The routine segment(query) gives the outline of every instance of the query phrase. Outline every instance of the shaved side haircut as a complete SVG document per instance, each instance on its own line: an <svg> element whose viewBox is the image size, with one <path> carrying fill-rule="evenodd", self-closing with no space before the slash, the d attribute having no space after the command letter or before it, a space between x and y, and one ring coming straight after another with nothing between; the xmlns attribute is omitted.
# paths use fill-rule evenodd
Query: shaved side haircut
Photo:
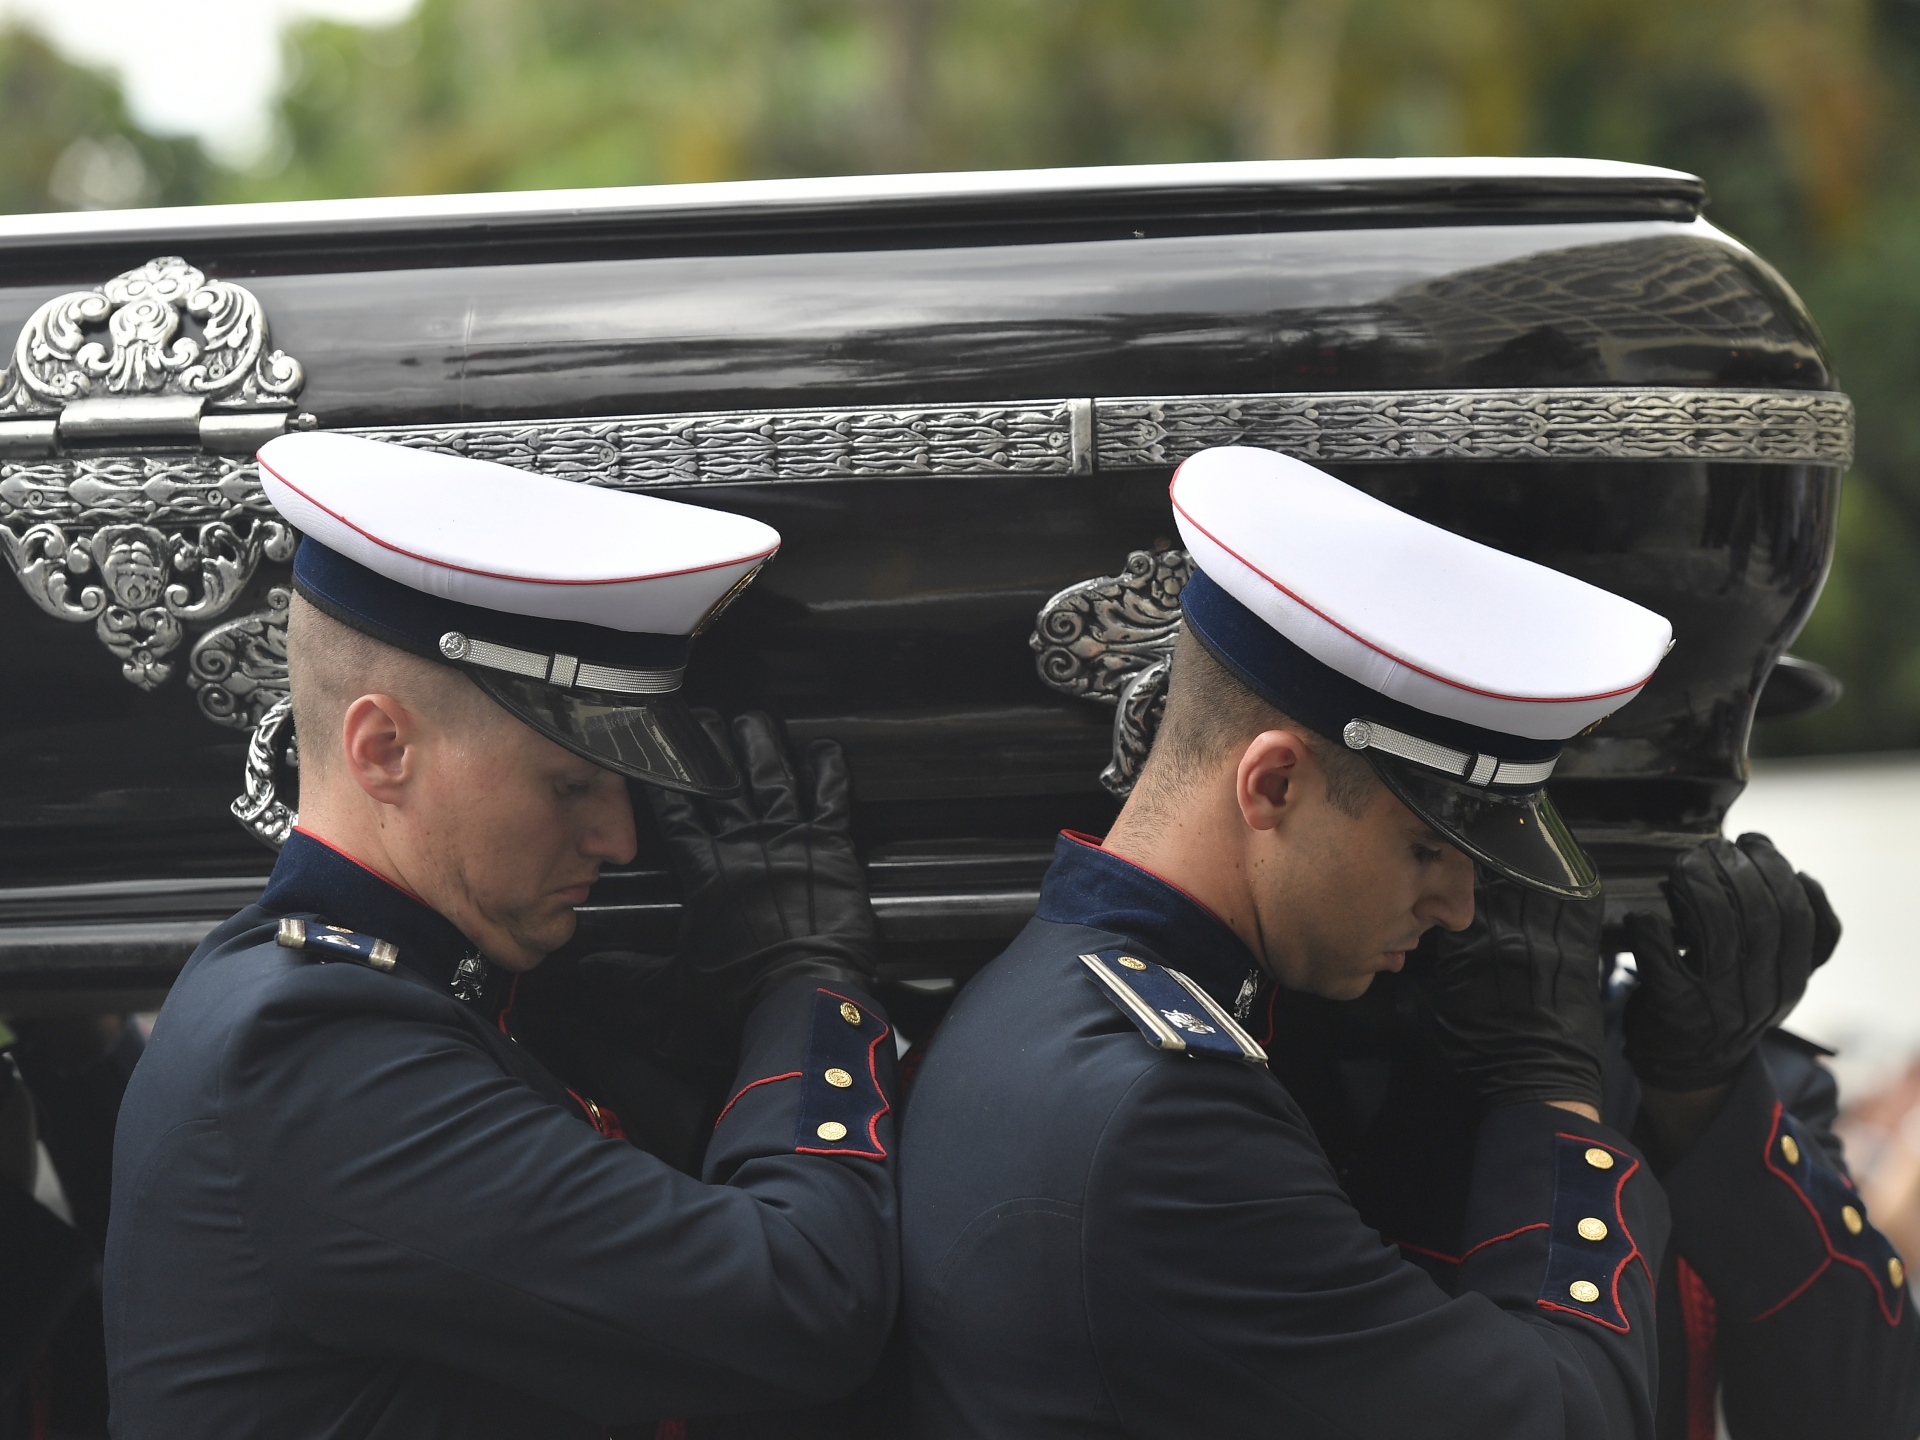
<svg viewBox="0 0 1920 1440"><path fill-rule="evenodd" d="M297 594L293 598L288 627L287 660L302 771L316 777L330 769L339 746L346 713L354 701L365 695L385 694L441 725L482 727L507 716L469 678L454 668L402 651L337 620Z"/></svg>
<svg viewBox="0 0 1920 1440"><path fill-rule="evenodd" d="M1239 755L1257 735L1282 728L1300 735L1324 775L1328 802L1340 813L1357 819L1366 809L1381 782L1366 759L1310 729L1264 700L1222 665L1192 633L1183 629L1175 643L1164 714L1138 786L1150 817L1160 809L1159 797L1170 796L1216 770L1226 757Z"/></svg>

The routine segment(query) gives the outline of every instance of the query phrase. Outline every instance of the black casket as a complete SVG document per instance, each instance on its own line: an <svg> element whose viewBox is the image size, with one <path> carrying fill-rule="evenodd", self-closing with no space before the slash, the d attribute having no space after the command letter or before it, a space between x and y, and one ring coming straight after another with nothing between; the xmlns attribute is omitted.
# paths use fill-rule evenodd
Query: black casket
<svg viewBox="0 0 1920 1440"><path fill-rule="evenodd" d="M1185 572L1164 490L1174 463L1204 445L1250 442L1300 455L1406 510L1630 596L1673 620L1679 643L1645 694L1570 748L1552 790L1603 868L1614 908L1648 899L1672 849L1713 832L1744 781L1746 739L1763 686L1816 599L1827 566L1853 422L1811 318L1769 265L1700 218L1703 185L1677 172L1599 162L1445 160L1252 164L858 179L24 217L0 220L0 329L19 336L0 390L0 650L10 696L0 716L0 1012L151 1004L204 930L258 893L296 794L285 709L284 617L293 534L264 504L250 454L286 427L340 429L749 513L782 531L783 552L696 653L689 695L728 712L757 707L847 745L892 999L912 1031L1029 913L1057 829L1103 829L1149 740ZM641 859L596 888L577 943L671 944L677 906L656 845L643 835ZM1767 708L1790 711L1830 688L1818 672L1783 667Z"/></svg>

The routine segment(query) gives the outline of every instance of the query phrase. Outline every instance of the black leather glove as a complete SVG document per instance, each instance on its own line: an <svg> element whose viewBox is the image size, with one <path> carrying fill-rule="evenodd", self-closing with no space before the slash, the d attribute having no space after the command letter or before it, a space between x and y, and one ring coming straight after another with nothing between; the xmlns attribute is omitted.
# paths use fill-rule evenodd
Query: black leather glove
<svg viewBox="0 0 1920 1440"><path fill-rule="evenodd" d="M1531 1101L1583 1101L1598 1108L1602 1098L1601 1061L1604 1034L1599 951L1602 901L1551 897L1502 878L1480 879L1475 888L1475 919L1465 931L1430 930L1413 958L1415 976L1429 995L1440 1053L1487 1107Z"/></svg>
<svg viewBox="0 0 1920 1440"><path fill-rule="evenodd" d="M1638 985L1627 1003L1624 1019L1625 1050L1636 1076L1646 1085L1672 1091L1699 1091L1730 1080L1767 1031L1779 1025L1802 997L1811 972L1832 955L1841 927L1817 881L1796 873L1764 835L1746 834L1735 844L1718 837L1678 858L1665 885L1673 922L1649 913L1631 914L1626 921L1628 940L1637 960Z"/></svg>
<svg viewBox="0 0 1920 1440"><path fill-rule="evenodd" d="M872 990L877 966L877 940L862 871L850 837L850 778L841 747L829 739L808 746L803 774L796 774L773 721L764 714L745 714L734 721L731 736L717 716L705 714L700 721L722 751L731 750L746 782L742 794L728 799L709 799L643 786L684 889L684 917L680 943L681 958L721 985L742 1016L782 982L803 975Z"/></svg>

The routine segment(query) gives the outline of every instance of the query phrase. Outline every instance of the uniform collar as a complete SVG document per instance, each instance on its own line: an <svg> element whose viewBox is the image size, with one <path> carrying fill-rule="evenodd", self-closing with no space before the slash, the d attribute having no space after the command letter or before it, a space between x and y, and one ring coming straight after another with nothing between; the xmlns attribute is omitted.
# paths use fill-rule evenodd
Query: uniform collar
<svg viewBox="0 0 1920 1440"><path fill-rule="evenodd" d="M462 932L418 897L392 883L345 852L303 830L295 829L283 848L259 904L268 911L280 913L310 913L336 925L391 942L397 947L399 964L443 991L451 987L462 958L476 951Z"/></svg>
<svg viewBox="0 0 1920 1440"><path fill-rule="evenodd" d="M1234 1009L1250 976L1260 974L1254 956L1220 917L1187 892L1144 867L1104 849L1096 838L1064 830L1057 841L1054 861L1043 881L1038 910L1039 919L1108 930L1139 942L1165 964L1189 976L1223 1006Z"/></svg>

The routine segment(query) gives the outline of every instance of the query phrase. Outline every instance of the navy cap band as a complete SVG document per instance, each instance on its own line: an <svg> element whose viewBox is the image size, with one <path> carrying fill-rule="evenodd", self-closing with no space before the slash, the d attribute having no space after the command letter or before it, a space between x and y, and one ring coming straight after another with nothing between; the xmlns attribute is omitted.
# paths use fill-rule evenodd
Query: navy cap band
<svg viewBox="0 0 1920 1440"><path fill-rule="evenodd" d="M448 663L439 641L449 632L526 651L562 652L594 665L632 671L678 670L686 665L691 647L687 636L621 631L588 624L527 616L466 604L422 592L381 575L306 536L300 544L294 563L294 587L303 597L339 621L407 652Z"/></svg>
<svg viewBox="0 0 1920 1440"><path fill-rule="evenodd" d="M1563 742L1505 734L1430 713L1386 696L1324 664L1267 624L1197 568L1181 592L1185 624L1210 653L1257 696L1337 744L1347 723L1356 719L1372 720L1452 749L1519 762L1547 761L1559 755Z"/></svg>

